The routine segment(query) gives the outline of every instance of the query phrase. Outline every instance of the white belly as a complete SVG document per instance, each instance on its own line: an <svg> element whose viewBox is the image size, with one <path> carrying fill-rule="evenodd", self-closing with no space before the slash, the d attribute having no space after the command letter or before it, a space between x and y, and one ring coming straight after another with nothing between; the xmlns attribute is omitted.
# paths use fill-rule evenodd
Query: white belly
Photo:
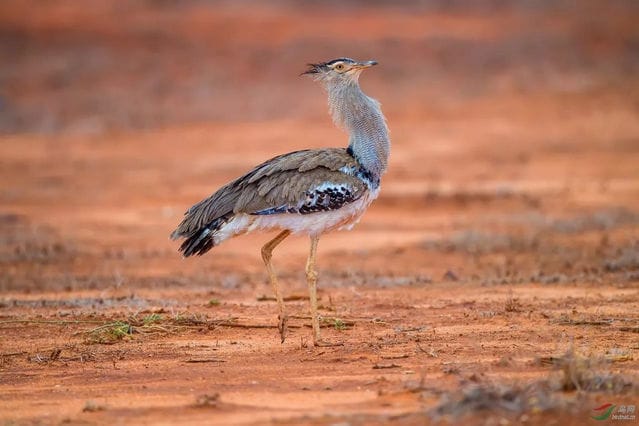
<svg viewBox="0 0 639 426"><path fill-rule="evenodd" d="M260 215L238 214L218 231L214 236L215 246L233 236L258 230L286 229L298 234L317 235L334 230L351 229L359 220L366 209L379 194L379 188L374 191L368 192L359 199L337 210L305 214L286 213L282 214Z"/></svg>

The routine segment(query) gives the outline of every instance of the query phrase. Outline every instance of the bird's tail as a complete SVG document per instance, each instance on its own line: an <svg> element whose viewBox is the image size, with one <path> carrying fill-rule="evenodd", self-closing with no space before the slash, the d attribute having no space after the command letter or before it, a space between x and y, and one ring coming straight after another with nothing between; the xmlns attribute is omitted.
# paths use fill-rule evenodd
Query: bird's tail
<svg viewBox="0 0 639 426"><path fill-rule="evenodd" d="M186 238L179 248L179 250L185 258L193 255L203 255L216 245L215 234L222 226L228 222L229 217L225 216L216 219L210 222L206 225L194 231L186 233L179 227L171 234L170 238L174 240L182 238Z"/></svg>

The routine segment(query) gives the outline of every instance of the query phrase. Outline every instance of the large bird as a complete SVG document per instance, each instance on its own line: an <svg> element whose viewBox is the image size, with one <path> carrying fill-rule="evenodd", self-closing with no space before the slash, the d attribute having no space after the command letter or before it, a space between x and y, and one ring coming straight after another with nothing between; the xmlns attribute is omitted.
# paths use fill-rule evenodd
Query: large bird
<svg viewBox="0 0 639 426"><path fill-rule="evenodd" d="M387 169L390 145L387 125L379 103L361 90L358 80L362 71L377 64L376 61L358 61L348 58L341 58L310 65L303 74L311 76L327 89L329 110L335 124L345 130L349 136L348 148L306 149L277 156L257 166L247 173L217 190L210 196L188 209L181 223L171 235L172 239L185 239L180 248L183 256L202 255L229 238L257 230L280 230L279 234L263 246L261 252L279 308L278 327L283 343L286 337L287 317L277 278L271 262L273 249L291 234L307 234L310 238L310 251L306 265L306 274L310 297L310 305L314 346L321 346L325 344L321 339L317 303L315 257L320 236L332 230L352 228L379 192L381 177Z"/></svg>

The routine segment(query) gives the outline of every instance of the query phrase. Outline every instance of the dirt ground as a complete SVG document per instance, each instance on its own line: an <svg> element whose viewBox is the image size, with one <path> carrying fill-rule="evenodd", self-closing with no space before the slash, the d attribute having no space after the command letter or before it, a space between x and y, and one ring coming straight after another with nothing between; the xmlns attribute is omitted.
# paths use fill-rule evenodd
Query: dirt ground
<svg viewBox="0 0 639 426"><path fill-rule="evenodd" d="M0 183L0 419L3 424L431 424L606 424L592 419L604 403L639 407L639 52L638 7L632 2L582 2L577 12L569 2L522 2L506 8L499 2L401 2L396 4L285 2L124 2L6 1L0 5ZM346 145L346 137L329 123L323 91L309 80L296 77L307 62L345 55L381 62L361 78L364 91L381 100L394 139L390 166L379 197L353 231L325 235L320 242L318 265L323 337L337 346L311 348L304 264L309 244L305 237L289 238L273 255L291 315L289 338L281 345L276 326L276 308L258 250L271 235L248 235L229 241L201 258L182 259L168 236L187 207L264 159L299 148Z"/></svg>

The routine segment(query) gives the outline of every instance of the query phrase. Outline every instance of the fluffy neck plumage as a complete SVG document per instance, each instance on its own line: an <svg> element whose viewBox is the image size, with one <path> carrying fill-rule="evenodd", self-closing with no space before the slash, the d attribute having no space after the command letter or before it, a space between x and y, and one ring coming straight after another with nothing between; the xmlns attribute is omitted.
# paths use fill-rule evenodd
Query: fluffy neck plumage
<svg viewBox="0 0 639 426"><path fill-rule="evenodd" d="M390 142L387 125L379 103L363 93L356 80L345 84L336 84L331 82L327 84L329 109L334 123L349 133L349 147L357 161L374 176L379 179L387 167L390 148Z"/></svg>

